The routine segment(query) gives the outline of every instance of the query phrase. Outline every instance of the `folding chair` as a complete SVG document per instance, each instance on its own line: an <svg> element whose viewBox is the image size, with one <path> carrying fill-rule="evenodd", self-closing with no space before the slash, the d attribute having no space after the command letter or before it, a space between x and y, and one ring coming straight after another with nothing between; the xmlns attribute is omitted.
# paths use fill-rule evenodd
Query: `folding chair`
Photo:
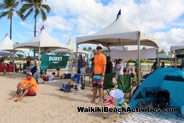
<svg viewBox="0 0 184 123"><path fill-rule="evenodd" d="M73 90L71 89L76 90L80 90L81 86L80 87L81 82L80 84L81 80L81 75L79 74L74 74L74 76L69 79L73 81L77 83L72 86L74 87L67 87L66 84L62 83L61 88L62 89L67 92L71 92Z"/></svg>
<svg viewBox="0 0 184 123"><path fill-rule="evenodd" d="M131 97L131 92L132 88L131 87L132 79L130 75L119 75L118 78L118 89L122 90L125 95L123 96L126 98L128 94L129 96L128 103L130 101Z"/></svg>
<svg viewBox="0 0 184 123"><path fill-rule="evenodd" d="M104 79L103 88L104 92L104 96L103 97L109 96L110 94L109 93L115 86L112 81L113 77L113 74L105 74ZM96 97L96 100L99 96L98 94ZM100 89L98 88L97 88L98 90Z"/></svg>
<svg viewBox="0 0 184 123"><path fill-rule="evenodd" d="M104 93L104 97L109 95L109 93L115 86L112 81L113 77L113 74L105 74L104 79L103 87Z"/></svg>

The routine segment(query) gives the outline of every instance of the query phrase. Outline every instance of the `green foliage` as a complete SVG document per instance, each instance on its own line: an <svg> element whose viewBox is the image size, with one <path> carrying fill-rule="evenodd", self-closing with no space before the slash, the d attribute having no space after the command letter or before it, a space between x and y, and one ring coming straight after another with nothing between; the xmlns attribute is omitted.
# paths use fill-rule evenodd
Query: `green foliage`
<svg viewBox="0 0 184 123"><path fill-rule="evenodd" d="M166 54L165 50L163 49L159 51L159 54Z"/></svg>
<svg viewBox="0 0 184 123"><path fill-rule="evenodd" d="M17 7L19 3L18 1L14 0L3 0L1 4L0 2L0 19L4 17L8 17L6 18L10 20L10 39L12 39L12 21L13 15L16 10L15 10Z"/></svg>

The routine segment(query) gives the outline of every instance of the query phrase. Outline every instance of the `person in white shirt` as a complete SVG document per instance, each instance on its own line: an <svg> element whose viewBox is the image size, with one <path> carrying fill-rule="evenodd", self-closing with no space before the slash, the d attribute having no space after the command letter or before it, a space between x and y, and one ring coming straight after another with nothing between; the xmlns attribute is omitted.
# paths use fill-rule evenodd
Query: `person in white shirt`
<svg viewBox="0 0 184 123"><path fill-rule="evenodd" d="M51 73L53 74L48 74L48 81L53 81L55 78L55 72Z"/></svg>
<svg viewBox="0 0 184 123"><path fill-rule="evenodd" d="M116 79L118 83L118 77L119 75L123 75L123 70L125 65L124 64L122 61L122 59L118 59L118 62L116 66Z"/></svg>

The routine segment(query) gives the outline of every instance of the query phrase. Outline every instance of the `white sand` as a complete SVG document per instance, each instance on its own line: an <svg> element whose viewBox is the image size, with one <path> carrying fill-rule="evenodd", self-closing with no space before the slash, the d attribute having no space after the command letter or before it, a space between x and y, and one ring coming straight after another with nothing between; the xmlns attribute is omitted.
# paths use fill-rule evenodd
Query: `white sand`
<svg viewBox="0 0 184 123"><path fill-rule="evenodd" d="M9 100L9 98L13 96L15 94L16 88L17 83L21 81L24 77L24 76L20 74L16 74L16 75L12 80L7 74L6 76L2 75L0 77L0 123L24 123L22 122L31 123L102 123L100 122L109 123L113 122L112 117L116 117L118 115L113 116L109 116L109 118L105 119L103 119L103 117L104 113L81 113L77 112L77 107L79 106L88 107L92 106L94 107L98 105L92 104L90 102L92 93L91 88L92 87L89 87L76 93L65 93L61 91L59 91L59 86L62 82L57 82L44 84L40 84L38 85L39 89L39 94L35 97L25 97L22 101L18 102L14 102L13 100ZM122 121L122 118L116 118L119 119L118 122Z"/></svg>

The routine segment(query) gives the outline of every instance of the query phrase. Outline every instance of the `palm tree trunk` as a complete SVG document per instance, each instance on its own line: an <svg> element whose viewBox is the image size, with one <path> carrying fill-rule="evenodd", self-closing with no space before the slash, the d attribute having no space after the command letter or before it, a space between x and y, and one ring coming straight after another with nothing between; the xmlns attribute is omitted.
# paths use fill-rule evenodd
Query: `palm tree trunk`
<svg viewBox="0 0 184 123"><path fill-rule="evenodd" d="M34 31L34 37L36 37L36 16L35 18ZM34 63L36 66L36 53L35 49L33 50L34 54Z"/></svg>
<svg viewBox="0 0 184 123"><path fill-rule="evenodd" d="M10 17L10 39L12 39L12 17Z"/></svg>
<svg viewBox="0 0 184 123"><path fill-rule="evenodd" d="M36 18L35 16L35 20L34 29L34 37L36 37Z"/></svg>

